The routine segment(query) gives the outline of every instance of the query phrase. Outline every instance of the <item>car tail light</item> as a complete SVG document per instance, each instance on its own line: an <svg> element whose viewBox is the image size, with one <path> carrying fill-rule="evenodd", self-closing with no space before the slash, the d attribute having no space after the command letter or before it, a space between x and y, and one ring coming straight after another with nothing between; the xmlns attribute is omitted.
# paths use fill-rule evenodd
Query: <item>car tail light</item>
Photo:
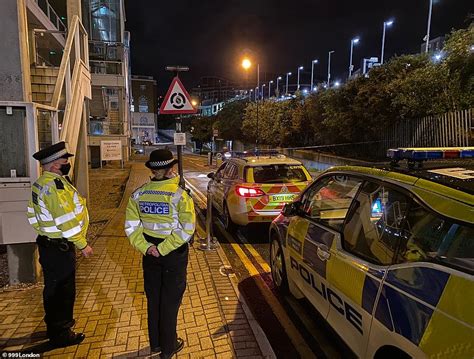
<svg viewBox="0 0 474 359"><path fill-rule="evenodd" d="M258 197L263 196L266 194L261 189L252 187L236 186L236 192L238 196L249 198L247 197Z"/></svg>

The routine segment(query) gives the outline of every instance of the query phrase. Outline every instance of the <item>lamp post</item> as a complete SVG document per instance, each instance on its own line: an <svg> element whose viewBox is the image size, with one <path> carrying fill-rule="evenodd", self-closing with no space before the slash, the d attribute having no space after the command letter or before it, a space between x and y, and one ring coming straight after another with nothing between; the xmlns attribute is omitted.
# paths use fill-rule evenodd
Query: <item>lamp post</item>
<svg viewBox="0 0 474 359"><path fill-rule="evenodd" d="M258 109L259 91L259 64L257 64L257 85L255 89L256 112L256 133L255 150L259 149L258 148L259 136L259 113ZM251 61L247 58L244 58L242 62L242 66L246 71L249 70L252 65Z"/></svg>
<svg viewBox="0 0 474 359"><path fill-rule="evenodd" d="M297 90L301 89L300 88L300 70L303 70L303 66L299 66L301 67L298 67L297 72Z"/></svg>
<svg viewBox="0 0 474 359"><path fill-rule="evenodd" d="M356 44L361 40L358 38L354 38L351 40L350 55L350 59L349 72L349 76L348 78L350 79L352 75L353 67L353 50L354 44Z"/></svg>
<svg viewBox="0 0 474 359"><path fill-rule="evenodd" d="M318 63L319 61L316 59L312 61L312 65L311 78L311 90L309 91L314 91L313 83L314 75L314 65Z"/></svg>
<svg viewBox="0 0 474 359"><path fill-rule="evenodd" d="M280 75L279 77L277 77L276 87L276 91L279 92L279 81L283 79L282 78Z"/></svg>
<svg viewBox="0 0 474 359"><path fill-rule="evenodd" d="M268 93L268 97L270 100L271 94L271 84L275 81L271 80L269 82Z"/></svg>
<svg viewBox="0 0 474 359"><path fill-rule="evenodd" d="M286 75L286 95L288 95L288 77L292 75L291 71L290 73L289 71Z"/></svg>
<svg viewBox="0 0 474 359"><path fill-rule="evenodd" d="M262 93L262 101L264 98L264 88L266 85L267 84L262 84L261 95Z"/></svg>
<svg viewBox="0 0 474 359"><path fill-rule="evenodd" d="M394 22L393 20L388 20L390 21L384 21L383 26L382 44L381 53L381 59L380 63L383 64L384 62L384 52L385 44L386 28L391 26Z"/></svg>
<svg viewBox="0 0 474 359"><path fill-rule="evenodd" d="M331 56L335 51L334 52L333 50L328 52L328 67L327 84L327 88L330 88L331 69Z"/></svg>
<svg viewBox="0 0 474 359"><path fill-rule="evenodd" d="M429 6L429 10L427 28L427 33L425 38L426 40L425 53L428 53L429 51L430 32L431 25L432 11L433 4L433 0L430 0Z"/></svg>

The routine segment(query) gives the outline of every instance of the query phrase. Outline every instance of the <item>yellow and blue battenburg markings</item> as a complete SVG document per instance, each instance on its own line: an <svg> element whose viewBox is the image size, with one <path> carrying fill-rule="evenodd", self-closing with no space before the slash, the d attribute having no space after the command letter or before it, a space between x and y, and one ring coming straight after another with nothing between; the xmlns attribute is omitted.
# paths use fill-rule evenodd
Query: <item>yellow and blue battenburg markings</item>
<svg viewBox="0 0 474 359"><path fill-rule="evenodd" d="M450 357L470 358L474 356L474 310L472 310L472 301L474 297L474 281L456 275L455 271L415 265L399 268L375 268L356 262L349 263L335 256L328 261L321 260L317 254L317 243L324 244L329 248L335 249L336 243L334 234L318 226L310 225L308 221L300 218L293 218L288 227L288 245L302 256L304 260L312 263L312 268L318 275L344 294L355 303L354 308L338 294L321 282L306 268L290 255L290 264L292 269L296 270L305 281L347 319L359 332L363 334L362 316L357 309L361 308L391 331L406 338L430 357ZM312 241L305 240L306 237L313 239Z"/></svg>
<svg viewBox="0 0 474 359"><path fill-rule="evenodd" d="M474 321L472 307L472 300L474 296L474 286L472 281L463 278L437 269L425 267L406 267L388 271L375 312L375 319L382 323L386 328L399 334L411 341L414 345L419 346L426 354L444 357L471 357L474 353L474 333L473 329Z"/></svg>
<svg viewBox="0 0 474 359"><path fill-rule="evenodd" d="M404 159L416 161L428 160L441 159L457 159L474 158L474 147L431 147L427 148L407 148L389 149L387 152L387 157L388 157L395 161Z"/></svg>

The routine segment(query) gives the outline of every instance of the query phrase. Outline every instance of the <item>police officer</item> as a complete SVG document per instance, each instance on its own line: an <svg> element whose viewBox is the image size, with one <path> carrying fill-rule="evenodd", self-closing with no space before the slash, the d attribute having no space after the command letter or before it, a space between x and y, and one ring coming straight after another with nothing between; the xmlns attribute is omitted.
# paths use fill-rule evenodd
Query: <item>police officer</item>
<svg viewBox="0 0 474 359"><path fill-rule="evenodd" d="M75 322L73 318L73 310L75 298L75 246L79 249L86 258L93 254L92 248L86 243L86 234L88 226L88 214L85 201L78 192L65 178L71 167L67 159L72 156L67 150L64 142L60 142L35 153L33 157L40 162L43 173L32 186L32 196L28 206L28 220L38 234L37 241L40 263L42 267L44 278L43 300L48 338L53 346L60 347L78 344L83 341L86 336L82 333L76 333L71 330Z"/></svg>
<svg viewBox="0 0 474 359"><path fill-rule="evenodd" d="M188 260L188 242L192 239L195 229L195 219L194 204L188 193L179 186L179 177L174 175L173 167L177 162L170 151L166 149L160 149L152 152L146 166L152 171L153 177L150 182L137 189L132 195L128 203L126 214L125 231L132 245L144 255L143 260L144 285L148 306L148 328L150 344L152 354L161 352L161 358L169 358L183 348L185 342L176 335L177 316L186 285L186 271Z"/></svg>

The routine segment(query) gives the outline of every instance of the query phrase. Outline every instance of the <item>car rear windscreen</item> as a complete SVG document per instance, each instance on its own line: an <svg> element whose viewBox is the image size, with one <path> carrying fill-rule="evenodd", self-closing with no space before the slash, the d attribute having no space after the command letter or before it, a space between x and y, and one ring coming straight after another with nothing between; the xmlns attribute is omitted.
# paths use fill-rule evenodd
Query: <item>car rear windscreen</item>
<svg viewBox="0 0 474 359"><path fill-rule="evenodd" d="M254 170L253 171L254 183L288 183L303 182L308 180L302 166L298 165L274 164L275 165L256 166L250 168Z"/></svg>

